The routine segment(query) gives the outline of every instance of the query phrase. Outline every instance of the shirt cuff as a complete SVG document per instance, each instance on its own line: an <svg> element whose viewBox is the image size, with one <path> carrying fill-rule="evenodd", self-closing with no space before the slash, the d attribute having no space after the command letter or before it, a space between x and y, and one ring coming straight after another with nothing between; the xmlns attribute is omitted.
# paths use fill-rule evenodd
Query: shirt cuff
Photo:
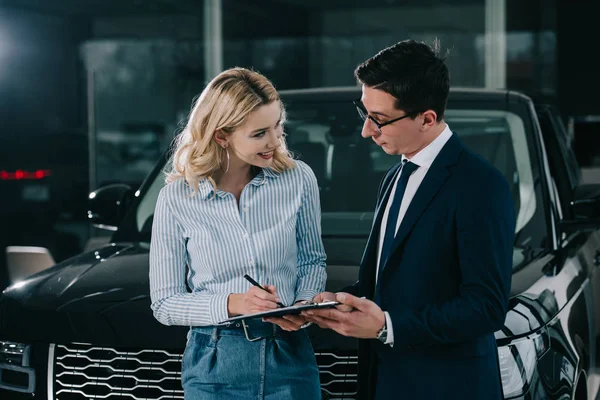
<svg viewBox="0 0 600 400"><path fill-rule="evenodd" d="M387 339L385 343L393 347L394 343L393 327L392 324L391 318L388 312L384 312L386 320L387 332Z"/></svg>
<svg viewBox="0 0 600 400"><path fill-rule="evenodd" d="M297 292L296 297L294 301L294 303L305 300L312 301L313 299L319 292L315 290L311 290L305 289Z"/></svg>
<svg viewBox="0 0 600 400"><path fill-rule="evenodd" d="M212 296L210 300L209 308L210 312L210 318L213 325L218 325L225 320L229 318L227 308L229 293L220 293Z"/></svg>

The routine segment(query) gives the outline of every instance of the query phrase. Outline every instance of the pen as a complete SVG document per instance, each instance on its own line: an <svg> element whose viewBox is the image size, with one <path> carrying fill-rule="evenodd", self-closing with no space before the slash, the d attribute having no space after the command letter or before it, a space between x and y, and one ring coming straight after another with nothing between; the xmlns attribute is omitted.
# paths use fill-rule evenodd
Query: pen
<svg viewBox="0 0 600 400"><path fill-rule="evenodd" d="M262 286L247 274L244 274L244 278L250 282L253 285L269 293L270 293L269 291ZM280 302L277 302L277 305L282 308L286 306Z"/></svg>

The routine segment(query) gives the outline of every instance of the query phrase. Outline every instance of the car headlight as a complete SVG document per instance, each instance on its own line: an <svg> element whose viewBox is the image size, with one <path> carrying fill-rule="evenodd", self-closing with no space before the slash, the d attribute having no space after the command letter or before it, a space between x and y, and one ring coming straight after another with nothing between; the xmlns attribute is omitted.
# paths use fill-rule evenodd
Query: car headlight
<svg viewBox="0 0 600 400"><path fill-rule="evenodd" d="M26 393L34 393L35 389L35 370L30 367L30 346L25 344L5 341L0 341L0 388L15 391Z"/></svg>
<svg viewBox="0 0 600 400"><path fill-rule="evenodd" d="M526 393L531 383L537 360L540 357L547 351L549 342L547 336L544 332L531 337L520 339L509 344L498 348L500 372L503 388L504 397L507 398L519 396Z"/></svg>

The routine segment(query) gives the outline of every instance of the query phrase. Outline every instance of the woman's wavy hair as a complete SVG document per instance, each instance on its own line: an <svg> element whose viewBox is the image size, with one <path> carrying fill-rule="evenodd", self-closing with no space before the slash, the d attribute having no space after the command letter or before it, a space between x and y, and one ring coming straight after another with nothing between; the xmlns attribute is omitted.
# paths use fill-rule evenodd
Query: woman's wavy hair
<svg viewBox="0 0 600 400"><path fill-rule="evenodd" d="M201 93L192 108L186 126L174 141L173 152L166 171L166 183L183 178L193 190L193 194L197 194L199 182L206 177L216 191L216 184L212 176L215 171L219 169L226 158L225 150L214 140L215 133L220 130L227 134L231 134L244 123L249 114L261 106L279 102L281 109L281 123L285 122L285 109L273 84L264 76L254 71L236 67L224 71L214 78ZM278 172L293 168L295 164L285 142L284 135L281 136L281 144L275 151L271 169Z"/></svg>

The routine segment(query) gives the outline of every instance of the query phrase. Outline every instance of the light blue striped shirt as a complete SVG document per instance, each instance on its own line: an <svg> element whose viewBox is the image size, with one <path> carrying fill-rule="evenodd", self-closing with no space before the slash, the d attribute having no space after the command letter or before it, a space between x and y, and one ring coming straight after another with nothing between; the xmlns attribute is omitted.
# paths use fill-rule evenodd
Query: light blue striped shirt
<svg viewBox="0 0 600 400"><path fill-rule="evenodd" d="M321 216L318 186L314 172L304 163L296 159L296 168L279 173L265 168L243 189L238 207L234 194L218 190L213 197L213 188L207 179L200 181L198 195L190 196L192 191L183 178L168 184L159 193L154 215L150 253L150 285L151 307L157 320L166 325L200 326L215 325L228 318L227 299L230 293L245 293L252 285L242 277L246 273L263 285L275 285L280 298L286 306L300 300L310 300L325 288L326 277L324 248L321 237Z"/></svg>

